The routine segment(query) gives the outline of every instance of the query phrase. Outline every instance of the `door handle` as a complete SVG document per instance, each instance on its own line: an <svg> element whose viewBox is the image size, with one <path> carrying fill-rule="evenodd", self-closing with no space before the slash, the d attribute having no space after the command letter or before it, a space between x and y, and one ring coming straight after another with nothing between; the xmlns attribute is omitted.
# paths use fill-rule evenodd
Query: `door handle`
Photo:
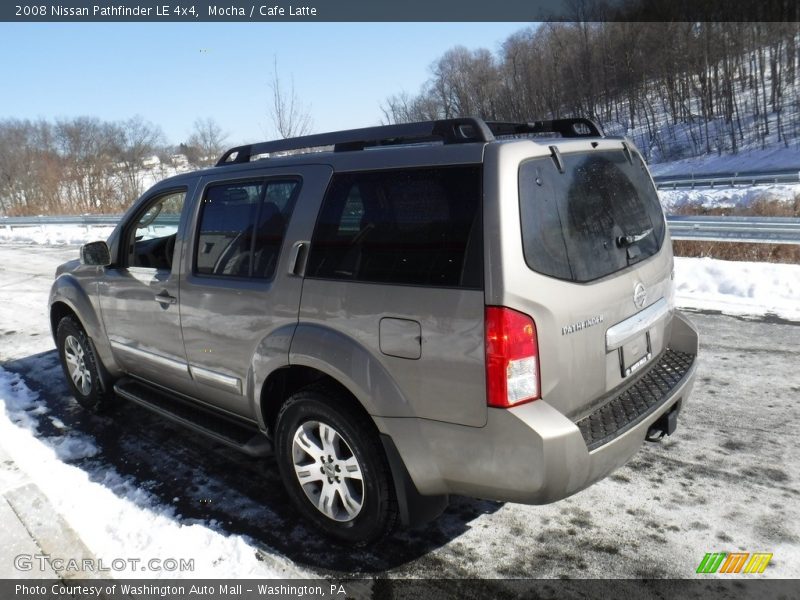
<svg viewBox="0 0 800 600"><path fill-rule="evenodd" d="M155 296L154 300L159 303L163 306L174 304L177 302L177 298L168 294L165 290L164 292Z"/></svg>
<svg viewBox="0 0 800 600"><path fill-rule="evenodd" d="M289 274L301 277L304 276L310 242L308 241L296 241L292 246L289 261L289 266L288 270Z"/></svg>

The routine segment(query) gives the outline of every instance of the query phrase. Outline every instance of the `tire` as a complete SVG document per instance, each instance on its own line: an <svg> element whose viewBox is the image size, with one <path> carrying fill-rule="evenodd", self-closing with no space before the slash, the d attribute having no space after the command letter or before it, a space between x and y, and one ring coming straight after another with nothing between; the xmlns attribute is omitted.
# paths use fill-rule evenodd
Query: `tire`
<svg viewBox="0 0 800 600"><path fill-rule="evenodd" d="M69 386L77 402L84 408L93 412L101 412L110 407L114 396L113 392L103 387L100 370L102 367L85 332L79 323L72 317L67 316L61 319L56 330L57 347L62 367Z"/></svg>
<svg viewBox="0 0 800 600"><path fill-rule="evenodd" d="M395 528L398 513L396 497L388 464L374 425L367 415L353 408L349 398L331 388L312 386L301 390L290 397L282 407L277 418L275 434L277 462L284 485L300 512L331 537L354 545L367 545L386 536Z"/></svg>

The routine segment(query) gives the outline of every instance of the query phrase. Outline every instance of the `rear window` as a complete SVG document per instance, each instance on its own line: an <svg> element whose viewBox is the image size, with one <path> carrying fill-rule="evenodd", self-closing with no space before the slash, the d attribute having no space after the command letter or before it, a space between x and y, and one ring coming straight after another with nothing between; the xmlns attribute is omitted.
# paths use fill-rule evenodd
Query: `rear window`
<svg viewBox="0 0 800 600"><path fill-rule="evenodd" d="M664 216L655 190L639 155L634 153L630 163L622 150L561 155L565 172L561 173L551 157L526 161L520 167L519 178L521 225L525 260L531 269L545 275L576 282L588 282L616 272L656 254L660 250L665 234Z"/></svg>

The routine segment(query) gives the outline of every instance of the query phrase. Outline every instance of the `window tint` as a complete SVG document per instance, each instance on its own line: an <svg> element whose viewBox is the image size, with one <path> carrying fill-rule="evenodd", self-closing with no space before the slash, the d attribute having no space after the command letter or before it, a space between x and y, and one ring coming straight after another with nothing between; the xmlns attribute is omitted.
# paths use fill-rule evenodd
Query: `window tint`
<svg viewBox="0 0 800 600"><path fill-rule="evenodd" d="M196 251L196 273L207 275L270 278L274 273L288 220L291 214L298 185L297 181L257 181L232 183L210 186L206 191L202 205Z"/></svg>
<svg viewBox="0 0 800 600"><path fill-rule="evenodd" d="M138 219L134 228L130 233L128 263L128 267L137 267L154 268L164 270L171 270L172 266L177 231L186 195L185 191L169 192L159 197L152 202Z"/></svg>
<svg viewBox="0 0 800 600"><path fill-rule="evenodd" d="M586 282L606 276L653 255L659 251L665 235L663 213L654 187L639 156L634 153L632 165L621 150L562 156L566 173L560 173L550 157L523 162L519 173L520 205L525 260L530 268L545 275L578 282Z"/></svg>
<svg viewBox="0 0 800 600"><path fill-rule="evenodd" d="M335 175L325 199L314 234L307 270L307 276L375 282L455 287L482 287L482 234L480 220L481 181L479 166L431 169L416 169Z"/></svg>

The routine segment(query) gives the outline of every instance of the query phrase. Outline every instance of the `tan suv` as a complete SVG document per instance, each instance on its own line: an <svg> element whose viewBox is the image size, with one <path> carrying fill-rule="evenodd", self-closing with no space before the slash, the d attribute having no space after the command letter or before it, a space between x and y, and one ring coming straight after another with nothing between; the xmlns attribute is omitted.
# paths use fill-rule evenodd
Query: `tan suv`
<svg viewBox="0 0 800 600"><path fill-rule="evenodd" d="M495 124L468 118L336 132L238 147L226 152L215 167L162 180L134 204L108 240L83 246L80 260L60 266L50 299L52 328L68 380L79 403L98 410L121 396L253 455L274 454L289 495L303 514L335 537L362 544L384 536L400 521L408 525L437 516L451 493L531 504L551 502L579 491L626 462L645 439L672 433L695 376L698 336L691 324L673 308L673 256L665 221L650 175L639 153L626 139L606 137L587 119Z"/></svg>

